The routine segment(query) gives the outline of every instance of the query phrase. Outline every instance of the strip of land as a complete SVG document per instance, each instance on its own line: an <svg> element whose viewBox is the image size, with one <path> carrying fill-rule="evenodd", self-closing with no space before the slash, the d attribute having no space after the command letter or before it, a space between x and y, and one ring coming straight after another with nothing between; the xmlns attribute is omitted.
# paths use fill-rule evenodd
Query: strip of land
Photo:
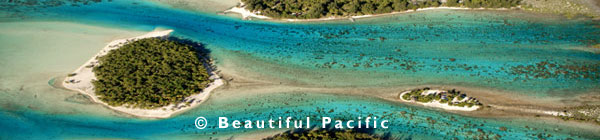
<svg viewBox="0 0 600 140"><path fill-rule="evenodd" d="M504 10L517 9L521 7L507 8L496 8L492 9L488 8L477 8L455 7L444 7L446 6L439 7L419 8L415 10L411 10L396 12L387 13L379 14L374 14L354 16L345 17L335 16L327 17L323 18L309 19L287 19L285 18L281 19L277 19L270 17L262 15L258 12L252 12L244 8L243 7L243 3L241 3L240 6L233 7L230 9L223 12L226 13L236 13L241 15L244 20L258 19L265 20L279 21L296 22L303 22L318 21L341 20L348 19L352 21L356 19L384 16L398 14L409 13L422 11L435 10Z"/></svg>
<svg viewBox="0 0 600 140"><path fill-rule="evenodd" d="M407 91L403 92L398 95L400 101L415 103L425 106L444 109L445 110L468 111L474 111L480 108L481 106L477 100L471 97L466 97L466 94L462 94L454 92L448 92L441 90L432 90L428 88L424 89L420 89Z"/></svg>
<svg viewBox="0 0 600 140"><path fill-rule="evenodd" d="M226 13L236 13L241 14L243 19L257 19L281 21L318 21L342 19L349 19L353 21L358 18L362 18L419 11L427 10L442 9L477 10L501 10L522 8L519 4L521 0L482 1L478 2L453 0L438 0L416 1L401 0L384 2L385 1L340 1L318 2L313 3L305 2L286 1L258 0L241 0L239 5L223 12Z"/></svg>
<svg viewBox="0 0 600 140"><path fill-rule="evenodd" d="M92 82L96 77L93 71L93 67L98 64L97 58L105 55L110 51L118 48L129 42L147 38L168 37L173 30L164 30L162 31L154 31L137 37L115 40L111 42L98 53L68 76L64 81L62 85L67 89L77 91L90 97L92 101L103 105L111 109L138 117L151 118L167 118L177 113L185 111L198 105L205 101L209 96L212 91L223 84L223 82L219 76L215 72L208 69L209 73L211 74L210 79L214 81L207 86L201 93L195 94L185 98L181 103L174 104L154 109L149 109L131 108L123 106L111 106L99 99L95 92Z"/></svg>
<svg viewBox="0 0 600 140"><path fill-rule="evenodd" d="M317 4L308 5L304 4L294 4L290 5L288 1L252 0L241 0L238 5L223 12L241 14L243 19L247 20L254 19L295 22L296 21L320 21L346 19L354 21L354 19L396 14L407 13L418 11L441 9L470 10L502 10L517 9L541 13L554 14L563 15L570 18L581 16L600 19L600 2L593 0L518 0L514 1L510 0L502 1L480 1L480 3L473 1L466 3L462 0L461 1L435 0L407 1L400 3L397 1L386 4L386 2L377 2L364 4L353 4L359 6L352 8L346 6L354 7L346 2L337 2L326 3L320 6ZM323 10L323 14L314 15L316 10ZM249 5L243 2L251 2Z"/></svg>

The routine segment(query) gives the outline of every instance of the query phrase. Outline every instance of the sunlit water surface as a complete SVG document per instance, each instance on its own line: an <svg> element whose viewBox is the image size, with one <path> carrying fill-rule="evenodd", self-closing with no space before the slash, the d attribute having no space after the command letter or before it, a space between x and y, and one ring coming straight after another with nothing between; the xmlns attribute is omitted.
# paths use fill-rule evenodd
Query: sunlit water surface
<svg viewBox="0 0 600 140"><path fill-rule="evenodd" d="M249 59L274 65L278 68L243 63L251 60L237 59L233 60L248 70L310 86L332 87L432 85L456 85L499 89L535 97L565 97L595 91L599 81L599 55L586 47L599 43L600 31L598 23L586 20L568 20L556 17L509 11L476 11L437 10L361 20L354 23L343 21L320 23L295 23L287 24L256 21L245 21L214 15L177 10L153 3L120 1L73 5L65 4L60 6L32 5L24 6L2 3L1 20L0 47L0 93L3 97L0 118L0 138L18 139L29 138L142 138L151 139L157 136L173 138L206 138L255 132L257 129L218 129L211 126L203 130L197 130L193 125L193 120L198 116L205 116L210 121L216 121L218 116L226 116L232 119L265 119L291 115L298 118L328 116L340 119L349 119L370 114L390 120L392 125L387 131L400 138L471 138L480 137L509 139L514 138L575 138L590 139L597 138L599 134L572 127L539 121L473 118L392 103L369 97L350 97L311 93L280 93L223 100L209 100L206 104L173 118L161 120L145 120L125 118L89 102L74 93L50 87L47 81L53 82L52 78L66 74L78 66L99 50L108 40L138 35L157 27L175 29L174 35L192 39L205 43L213 52L212 56L221 62L231 56L245 56ZM297 74L309 70L312 74ZM499 127L507 127L507 131L502 131Z"/></svg>

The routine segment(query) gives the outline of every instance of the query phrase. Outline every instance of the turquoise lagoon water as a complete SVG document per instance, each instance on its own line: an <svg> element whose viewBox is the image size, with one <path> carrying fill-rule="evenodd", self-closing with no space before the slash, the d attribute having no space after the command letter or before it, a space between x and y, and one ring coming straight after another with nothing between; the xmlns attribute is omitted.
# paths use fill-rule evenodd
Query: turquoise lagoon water
<svg viewBox="0 0 600 140"><path fill-rule="evenodd" d="M323 72L344 70L356 75L357 79L347 79L347 77L330 77L326 80L283 74L277 76L317 85L344 86L447 84L455 84L523 91L522 94L545 96L557 91L587 91L594 90L600 80L598 55L592 51L582 51L588 46L598 44L600 37L599 23L585 20L566 20L552 16L542 17L515 12L479 12L443 10L393 16L375 20L360 21L356 23L340 22L308 24L287 24L245 21L205 14L162 8L148 3L120 1L77 6L65 6L46 8L38 8L31 12L6 14L27 20L55 20L128 26L147 25L175 29L175 36L183 36L204 42L214 49L223 49L248 54L261 60L291 67ZM387 78L378 77L363 81L364 77L370 77L370 73L385 73ZM257 68L273 75L281 72ZM545 71L537 69L538 64L544 64ZM573 92L561 92L566 95Z"/></svg>
<svg viewBox="0 0 600 140"><path fill-rule="evenodd" d="M396 103L392 103L369 97L338 96L314 93L275 93L260 96L214 101L210 100L198 108L170 119L158 120L142 120L119 118L110 118L80 115L47 114L31 111L2 112L0 123L3 130L0 134L5 138L16 139L41 139L116 138L155 139L208 139L212 137L235 137L239 134L257 132L257 129L219 129L216 123L219 117L225 116L232 120L261 120L276 119L281 116L290 116L298 119L308 117L312 117L311 124L320 127L320 120L322 116L343 120L356 119L360 116L372 116L389 120L391 126L387 129L377 129L376 133L390 132L395 138L406 139L428 139L449 139L453 138L468 139L480 138L519 139L538 139L542 138L555 139L593 139L598 137L596 132L565 125L559 125L554 122L543 122L530 120L512 119L492 119L474 118L440 112L421 108L409 107ZM195 128L193 121L198 116L205 116L209 123L205 129L199 130ZM502 131L500 127L506 127L508 131Z"/></svg>
<svg viewBox="0 0 600 140"><path fill-rule="evenodd" d="M441 10L413 13L358 21L354 23L343 21L319 23L294 23L290 24L239 20L206 13L197 13L167 8L147 2L118 1L100 3L54 6L32 4L27 6L2 3L1 21L6 22L33 21L61 21L100 25L119 26L123 28L139 28L158 27L175 29L174 35L188 38L203 42L213 51L218 62L230 55L244 55L251 59L276 65L282 68L274 69L260 65L251 65L246 68L269 76L282 78L313 86L398 86L432 84L443 85L459 85L492 88L517 92L524 95L546 97L560 97L595 91L599 81L599 55L593 51L585 51L587 46L598 44L600 37L599 22L584 20L567 20L556 17L505 11L500 12ZM503 139L520 138L570 138L595 139L599 134L567 126L528 120L473 118L403 105L365 97L352 97L328 95L313 93L280 93L254 97L217 101L209 100L205 105L170 119L160 120L144 120L115 117L97 117L81 114L47 113L24 107L3 107L0 122L2 138L14 139L29 138L143 138L150 139L156 136L175 138L207 138L212 136L233 135L253 130L209 128L197 131L192 122L199 114L215 121L217 116L244 119L263 119L273 116L292 116L297 117L316 116L331 116L340 119L370 114L389 118L392 126L388 131L402 138L464 138L485 137L492 138L498 135ZM313 71L313 75L295 74L294 70ZM501 126L507 127L509 131L500 131Z"/></svg>

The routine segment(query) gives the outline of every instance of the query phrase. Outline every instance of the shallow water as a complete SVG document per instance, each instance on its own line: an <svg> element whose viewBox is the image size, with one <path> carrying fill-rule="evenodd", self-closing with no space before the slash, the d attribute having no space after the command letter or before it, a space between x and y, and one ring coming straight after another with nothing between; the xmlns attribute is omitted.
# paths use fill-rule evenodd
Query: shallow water
<svg viewBox="0 0 600 140"><path fill-rule="evenodd" d="M188 10L197 12L212 13L219 13L233 7L239 3L239 0L151 0L157 2L157 4L161 4L171 8L174 8ZM240 16L234 15L232 14L227 14L229 15L237 17L242 17Z"/></svg>
<svg viewBox="0 0 600 140"><path fill-rule="evenodd" d="M447 139L454 138L469 139L482 136L491 138L499 136L504 139L517 139L538 138L538 134L543 138L561 139L572 138L590 139L598 136L593 132L580 130L571 126L553 124L556 122L540 122L528 120L510 119L484 119L467 117L425 109L405 106L367 97L359 97L337 96L314 93L275 93L253 97L249 97L220 100L211 100L201 107L173 118L161 120L144 120L100 117L84 115L47 114L30 111L11 111L2 113L0 123L5 131L0 132L4 136L17 139L46 138L122 138L154 139L171 138L181 138L192 139L196 138L223 137L235 136L240 133L250 133L258 129L236 129L232 128L224 129L216 128L217 117L226 116L230 119L247 120L267 120L271 118L276 119L280 116L289 116L297 118L311 117L316 119L311 120L311 124L319 126L321 116L332 117L336 119L355 119L359 116L365 116L370 115L390 120L390 128L386 130L396 137L405 138L414 138L427 137ZM209 122L208 127L202 130L195 129L192 121L199 116L205 116ZM507 127L508 131L502 131L499 127Z"/></svg>
<svg viewBox="0 0 600 140"><path fill-rule="evenodd" d="M274 77L289 77L294 80L317 85L342 86L402 85L411 84L458 84L520 91L526 95L546 96L553 91L571 91L563 94L582 93L596 87L600 77L598 55L594 53L575 49L597 44L600 37L600 29L598 23L584 20L564 20L559 18L507 12L440 10L407 14L374 20L367 20L351 24L346 22L323 24L288 24L242 21L229 18L170 9L165 9L146 3L133 3L120 1L114 2L91 4L87 6L73 7L67 6L43 9L30 13L22 13L26 19L65 20L75 20L79 22L113 24L132 26L141 25L157 26L176 29L175 35L189 37L203 42L214 48L225 49L251 55L268 62L273 62L290 67L318 71L324 73L346 71L355 75L361 79L347 79L347 77L330 77L331 81L283 74ZM364 78L375 72L386 73L388 78L368 78L365 85ZM548 71L536 71L537 63L554 64L554 68L544 64ZM274 73L267 69L260 69L266 73ZM318 74L323 77L328 74Z"/></svg>
<svg viewBox="0 0 600 140"><path fill-rule="evenodd" d="M104 47L106 43L112 40L144 34L147 30L138 30L130 29L126 30L109 27L93 26L64 22L0 22L0 41L2 45L0 53L0 92L2 96L0 102L4 109L23 107L27 107L33 110L39 110L48 111L54 113L66 113L77 112L86 113L95 112L90 110L90 106L83 106L73 107L74 103L62 101L72 96L74 92L67 92L63 90L55 89L49 86L49 80L65 75L72 71Z"/></svg>
<svg viewBox="0 0 600 140"><path fill-rule="evenodd" d="M231 62L250 71L310 86L329 87L386 86L401 86L430 84L472 86L506 90L529 96L548 97L571 96L596 90L599 80L599 55L591 52L576 50L598 42L600 38L600 30L597 23L585 20L567 20L557 17L516 12L438 10L359 20L354 23L339 21L323 23L297 23L289 24L239 20L215 15L189 12L143 2L114 1L75 6L68 5L55 7L33 6L8 6L4 2L1 20L3 32L0 37L2 45L0 87L4 102L0 116L1 136L12 139L29 138L153 138L157 136L176 138L198 138L245 133L245 130L196 129L191 122L200 114L213 121L218 115L232 118L259 119L270 116L330 116L340 118L371 114L390 117L393 125L389 131L401 137L424 137L431 134L435 138L469 138L480 135L479 129L491 137L498 133L504 138L537 138L539 133L551 133L552 139L566 137L592 139L599 136L589 131L540 121L483 119L450 114L383 101L366 97L352 97L306 93L288 93L270 94L259 97L244 96L236 99L209 100L206 104L174 118L162 120L143 120L114 117L115 113L94 104L88 104L73 93L49 87L46 82L54 77L64 75L81 64L100 49L104 43L112 39L132 36L157 27L174 29L176 35L204 42L220 66ZM540 72L528 75L513 73L521 65L526 66L545 61L562 65L549 72L559 74L534 77ZM45 23L37 24L23 21L57 21L90 24L84 25L64 23ZM48 29L52 32L37 36L34 32ZM327 106L319 110L336 110L332 113L318 112L317 107ZM509 131L500 131L499 126L506 126ZM401 111L407 111L406 117L402 117ZM262 62L259 66L249 62ZM413 119L409 119L408 114L414 114ZM523 124L537 129L527 129Z"/></svg>

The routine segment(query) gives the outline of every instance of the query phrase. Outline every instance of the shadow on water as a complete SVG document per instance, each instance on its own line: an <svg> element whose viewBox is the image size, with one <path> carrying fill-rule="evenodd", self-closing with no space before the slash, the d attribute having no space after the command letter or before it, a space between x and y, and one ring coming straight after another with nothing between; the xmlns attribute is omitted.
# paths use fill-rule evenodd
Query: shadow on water
<svg viewBox="0 0 600 140"><path fill-rule="evenodd" d="M195 50L197 54L198 53L201 58L209 58L210 53L211 51L207 49L206 50L205 44L198 42L195 41L190 39L178 37L176 37L171 36L166 39L168 40L173 41L188 45L192 46Z"/></svg>

